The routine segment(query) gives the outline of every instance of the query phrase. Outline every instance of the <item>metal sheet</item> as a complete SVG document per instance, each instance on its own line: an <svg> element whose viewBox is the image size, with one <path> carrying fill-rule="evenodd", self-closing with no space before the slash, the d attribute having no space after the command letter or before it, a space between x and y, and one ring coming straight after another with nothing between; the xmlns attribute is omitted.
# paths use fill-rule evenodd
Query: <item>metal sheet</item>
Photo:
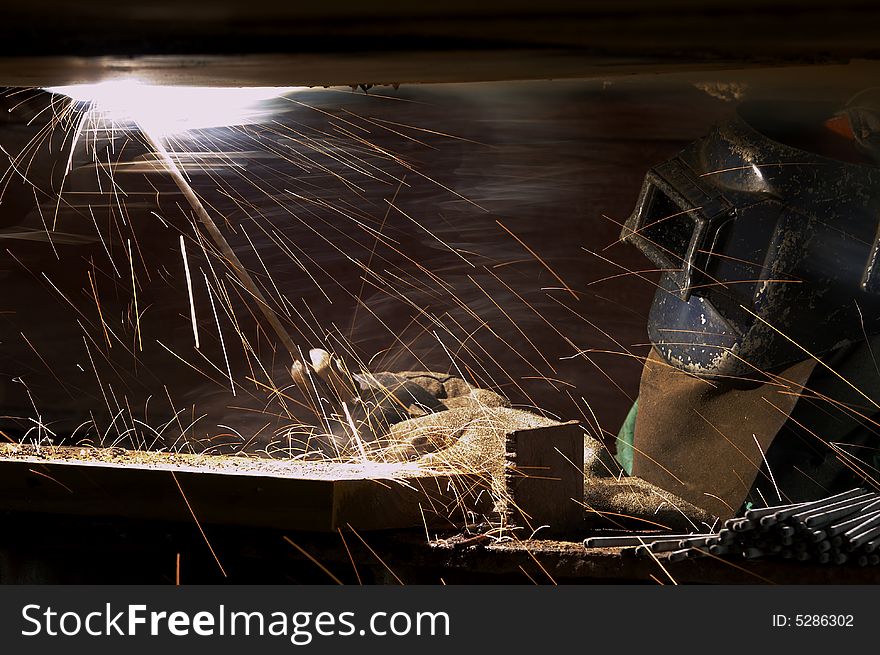
<svg viewBox="0 0 880 655"><path fill-rule="evenodd" d="M411 465L384 465L281 461L245 458L128 451L121 449L94 450L62 447L50 448L5 444L0 447L0 510L114 517L149 520L191 521L194 514L201 523L256 526L296 530L332 530L349 525L360 530L418 527L424 524L441 527L462 526L471 519L468 510L487 511L489 500L476 476L430 472Z"/></svg>

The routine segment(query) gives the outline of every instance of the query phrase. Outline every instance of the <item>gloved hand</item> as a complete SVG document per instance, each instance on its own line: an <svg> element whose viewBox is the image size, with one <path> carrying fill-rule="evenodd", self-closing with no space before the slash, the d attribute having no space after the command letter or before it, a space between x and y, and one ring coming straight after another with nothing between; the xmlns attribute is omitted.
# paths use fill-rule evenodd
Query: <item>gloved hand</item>
<svg viewBox="0 0 880 655"><path fill-rule="evenodd" d="M308 396L315 410L318 425L308 436L308 446L332 457L366 455L379 459L409 459L441 447L446 439L421 433L418 437L402 438L400 430L393 432L393 427L403 422L433 415L454 409L503 407L508 405L506 399L488 390L475 388L460 378L436 372L351 372L341 359L322 349L312 349L309 353L310 362L296 362L291 371L294 381Z"/></svg>
<svg viewBox="0 0 880 655"><path fill-rule="evenodd" d="M508 432L556 425L560 422L534 413L512 408L506 398L488 390L474 387L462 379L443 373L411 371L396 373L352 373L340 359L324 350L314 349L309 352L310 363L297 363L292 370L295 383L320 398L321 426L310 434L308 448L321 450L319 455L385 462L417 461L426 469L474 474L484 477L495 501L496 510L503 511L505 500L505 439ZM670 493L638 478L626 477L605 446L584 431L584 492L585 516L593 526L609 528L625 524L628 528L646 529L663 525L681 531L706 529L700 523L712 517Z"/></svg>

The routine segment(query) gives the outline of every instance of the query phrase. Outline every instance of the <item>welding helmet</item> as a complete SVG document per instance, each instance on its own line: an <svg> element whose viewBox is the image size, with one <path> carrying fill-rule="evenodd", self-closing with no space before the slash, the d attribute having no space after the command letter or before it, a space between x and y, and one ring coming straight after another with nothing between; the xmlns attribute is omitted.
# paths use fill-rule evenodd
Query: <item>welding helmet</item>
<svg viewBox="0 0 880 655"><path fill-rule="evenodd" d="M649 316L648 335L658 354L669 364L702 378L747 377L817 356L880 331L880 169L876 164L880 131L880 94L872 93L840 111L826 104L771 105L743 104L734 119L715 128L668 161L648 171L637 204L622 230L622 239L638 247L663 272Z"/></svg>

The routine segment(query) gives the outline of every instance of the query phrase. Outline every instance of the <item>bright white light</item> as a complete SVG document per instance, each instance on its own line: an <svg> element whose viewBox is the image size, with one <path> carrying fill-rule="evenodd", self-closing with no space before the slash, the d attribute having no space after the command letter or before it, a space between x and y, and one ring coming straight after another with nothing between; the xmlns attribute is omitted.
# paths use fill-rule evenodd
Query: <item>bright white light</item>
<svg viewBox="0 0 880 655"><path fill-rule="evenodd" d="M87 102L108 121L122 122L133 121L155 134L172 134L194 129L248 124L258 121L271 113L260 103L299 89L292 87L251 87L237 88L164 86L144 84L136 80L124 80L79 85L51 87L48 91L65 95L78 102Z"/></svg>

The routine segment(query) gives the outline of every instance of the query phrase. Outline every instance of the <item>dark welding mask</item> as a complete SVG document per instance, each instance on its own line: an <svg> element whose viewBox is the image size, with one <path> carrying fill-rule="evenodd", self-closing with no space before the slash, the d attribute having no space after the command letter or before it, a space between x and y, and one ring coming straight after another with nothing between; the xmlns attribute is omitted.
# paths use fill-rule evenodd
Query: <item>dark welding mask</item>
<svg viewBox="0 0 880 655"><path fill-rule="evenodd" d="M632 446L631 472L723 518L735 515L750 498L808 500L825 495L837 483L847 483L848 470L833 442L858 444L863 425L880 404L880 377L875 370L870 335L880 334L880 263L878 259L878 224L880 220L880 94L869 92L841 111L827 105L772 106L743 105L737 116L648 173L635 209L621 237L639 248L664 272L650 312L648 330L653 347L643 369Z"/></svg>
<svg viewBox="0 0 880 655"><path fill-rule="evenodd" d="M772 106L742 105L735 119L716 128L672 159L648 171L635 210L623 228L622 239L638 247L663 273L649 316L649 338L665 362L699 377L752 376L758 371L776 370L880 332L880 170L871 158L877 151L880 112L857 103L840 113L825 105Z"/></svg>

